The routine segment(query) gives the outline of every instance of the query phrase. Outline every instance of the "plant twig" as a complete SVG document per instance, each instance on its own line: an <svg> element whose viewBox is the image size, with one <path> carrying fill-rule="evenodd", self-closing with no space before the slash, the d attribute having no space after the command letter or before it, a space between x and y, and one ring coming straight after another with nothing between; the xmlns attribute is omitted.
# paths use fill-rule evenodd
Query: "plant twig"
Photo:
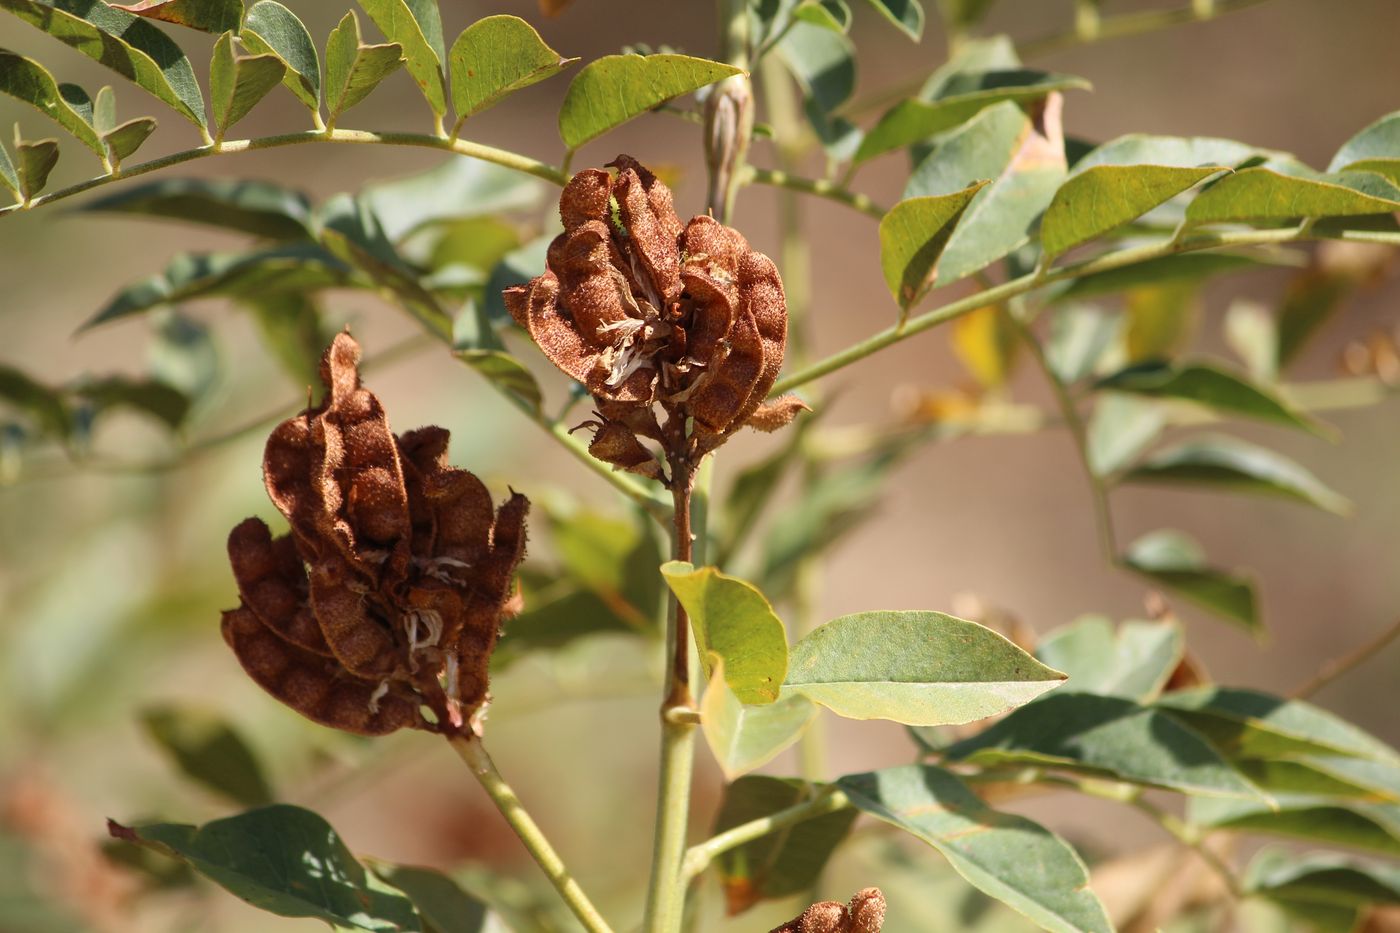
<svg viewBox="0 0 1400 933"><path fill-rule="evenodd" d="M805 821L842 810L851 806L850 799L842 792L828 785L813 798L729 829L703 842L691 847L685 854L682 874L687 883L701 874L719 855L759 838Z"/></svg>
<svg viewBox="0 0 1400 933"><path fill-rule="evenodd" d="M612 933L611 929L591 902L514 792L497 770L480 739L472 736L453 735L447 740L467 765L503 816L551 882L569 908L589 933Z"/></svg>
<svg viewBox="0 0 1400 933"><path fill-rule="evenodd" d="M1324 664L1312 678L1290 692L1289 697L1296 699L1307 699L1335 680L1378 654L1400 635L1400 618L1386 629L1345 655L1330 660Z"/></svg>
<svg viewBox="0 0 1400 933"><path fill-rule="evenodd" d="M1194 2L1187 6L1173 9L1149 10L1076 21L1075 29L1017 43L1018 54L1023 58L1031 58L1063 50L1070 47L1148 33L1184 24L1208 21L1224 14L1264 3L1268 0L1212 0L1205 3Z"/></svg>
<svg viewBox="0 0 1400 933"><path fill-rule="evenodd" d="M865 195L851 191L837 183L826 179L811 179L794 175L782 170L762 169L751 166L742 179L742 184L758 183L802 192L844 204L877 220L882 219L888 210Z"/></svg>

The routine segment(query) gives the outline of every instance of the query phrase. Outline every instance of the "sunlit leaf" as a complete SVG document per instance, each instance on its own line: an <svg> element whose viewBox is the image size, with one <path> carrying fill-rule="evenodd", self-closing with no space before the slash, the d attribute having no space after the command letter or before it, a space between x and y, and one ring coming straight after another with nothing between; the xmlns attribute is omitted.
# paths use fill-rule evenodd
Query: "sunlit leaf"
<svg viewBox="0 0 1400 933"><path fill-rule="evenodd" d="M1074 279L1056 297L1061 300L1088 297L1125 291L1130 289L1161 286L1178 283L1196 282L1227 273L1265 267L1267 261L1264 257L1222 253L1205 253L1196 252L1168 256Z"/></svg>
<svg viewBox="0 0 1400 933"><path fill-rule="evenodd" d="M1198 284L1187 279L1163 284L1133 288L1125 293L1123 340L1127 363L1149 362L1156 363L1177 356L1189 345L1199 316L1200 302Z"/></svg>
<svg viewBox="0 0 1400 933"><path fill-rule="evenodd" d="M147 18L168 22L215 34L228 30L237 31L242 21L244 12L243 0L140 0L130 5L112 4L115 8Z"/></svg>
<svg viewBox="0 0 1400 933"><path fill-rule="evenodd" d="M502 928L485 904L470 895L448 876L436 870L414 866L393 865L376 861L370 863L371 870L378 876L408 896L424 921L426 933L500 933Z"/></svg>
<svg viewBox="0 0 1400 933"><path fill-rule="evenodd" d="M34 60L0 48L0 91L28 103L55 121L75 138L101 157L106 157L106 147L87 118L66 99L57 83L45 68ZM47 171L42 174L47 179Z"/></svg>
<svg viewBox="0 0 1400 933"><path fill-rule="evenodd" d="M1353 167L1362 162L1372 160L1400 160L1400 110L1380 118L1349 139L1338 151L1328 166L1328 172L1336 172Z"/></svg>
<svg viewBox="0 0 1400 933"><path fill-rule="evenodd" d="M886 19L915 41L920 41L923 32L925 15L920 0L868 0L866 1Z"/></svg>
<svg viewBox="0 0 1400 933"><path fill-rule="evenodd" d="M216 41L210 71L210 97L215 139L222 140L228 129L245 117L255 105L284 79L288 71L282 60L273 53L239 57L233 51L233 33L226 32Z"/></svg>
<svg viewBox="0 0 1400 933"><path fill-rule="evenodd" d="M881 220L879 227L882 267L887 287L905 316L929 289L940 259L960 219L984 184L974 182L970 186L946 195L908 198L895 205Z"/></svg>
<svg viewBox="0 0 1400 933"><path fill-rule="evenodd" d="M701 702L701 725L707 744L727 779L732 780L763 765L798 740L818 713L817 707L800 694L790 693L764 705L748 705L739 699L726 681L723 657L714 655L710 678Z"/></svg>
<svg viewBox="0 0 1400 933"><path fill-rule="evenodd" d="M552 77L576 60L562 57L545 43L529 24L515 16L497 15L479 20L467 28L453 44L450 51L452 100L459 127L465 119L492 106L511 93Z"/></svg>
<svg viewBox="0 0 1400 933"><path fill-rule="evenodd" d="M791 689L845 717L856 719L887 719L910 725L958 724L995 715L1025 703L1062 683L1065 675L1043 665L998 633L972 622L931 611L879 611L844 616L817 628L792 647L785 689Z"/></svg>
<svg viewBox="0 0 1400 933"><path fill-rule="evenodd" d="M1124 565L1157 584L1179 593L1189 600L1258 635L1262 630L1257 614L1253 580L1247 577L1222 571L1208 565L1203 551L1196 542L1181 532L1169 530L1160 530L1143 536L1132 544L1123 558Z"/></svg>
<svg viewBox="0 0 1400 933"><path fill-rule="evenodd" d="M1188 814L1192 822L1202 826L1225 828L1358 849L1400 858L1400 806L1318 797L1278 795L1274 807L1257 801L1233 800L1192 800Z"/></svg>
<svg viewBox="0 0 1400 933"><path fill-rule="evenodd" d="M184 774L203 786L243 806L254 807L269 804L275 798L257 757L238 733L218 713L187 706L166 705L146 709L140 718L146 731Z"/></svg>
<svg viewBox="0 0 1400 933"><path fill-rule="evenodd" d="M358 18L350 10L328 37L326 46L325 93L328 116L327 125L333 126L340 115L361 101L376 88L378 84L404 64L403 47L396 43L366 44L362 42Z"/></svg>
<svg viewBox="0 0 1400 933"><path fill-rule="evenodd" d="M847 36L805 22L797 22L790 28L775 48L776 53L801 87L810 107L822 114L829 114L846 101L854 91L856 79L855 46Z"/></svg>
<svg viewBox="0 0 1400 933"><path fill-rule="evenodd" d="M1318 423L1267 388L1250 382L1247 378L1211 364L1196 362L1175 366L1159 363L1147 363L1122 370L1099 381L1098 388L1126 392L1146 397L1186 401L1205 406L1223 415L1233 415L1291 427L1298 427L1316 434L1327 433Z"/></svg>
<svg viewBox="0 0 1400 933"><path fill-rule="evenodd" d="M997 306L986 306L954 320L951 335L951 345L959 360L980 386L986 389L995 389L1004 385L1010 376L1022 343L1006 313Z"/></svg>
<svg viewBox="0 0 1400 933"><path fill-rule="evenodd" d="M688 93L738 73L739 69L727 64L676 54L632 55L607 55L589 63L576 74L567 91L558 116L559 132L566 146L573 149L677 96Z"/></svg>
<svg viewBox="0 0 1400 933"><path fill-rule="evenodd" d="M1076 246L1097 238L1144 214L1219 171L1219 167L1184 168L1156 165L1113 166L1104 165L1077 172L1060 186L1046 210L1041 225L1041 238L1046 258L1054 258Z"/></svg>
<svg viewBox="0 0 1400 933"><path fill-rule="evenodd" d="M1385 182L1380 186L1362 183L1367 178L1381 179L1368 173L1348 173L1338 176L1306 178L1283 174L1264 167L1242 169L1221 179L1198 195L1187 208L1186 219L1193 224L1229 222L1278 221L1324 217L1364 215L1400 211L1400 190Z"/></svg>
<svg viewBox="0 0 1400 933"><path fill-rule="evenodd" d="M135 153L156 129L158 121L149 117L138 117L118 125L101 135L102 141L107 146L110 159L117 163Z"/></svg>
<svg viewBox="0 0 1400 933"><path fill-rule="evenodd" d="M1118 697L1144 702L1156 698L1183 657L1184 641L1180 626L1174 621L1126 620L1115 629L1110 619L1100 616L1086 616L1046 634L1036 646L1036 657L1044 663L1068 676L1065 688L1078 692Z"/></svg>
<svg viewBox="0 0 1400 933"><path fill-rule="evenodd" d="M1358 860L1330 853L1307 853L1300 855L1280 849L1267 849L1257 854L1245 873L1244 886L1252 896L1266 898L1324 933L1348 933L1359 925L1363 908L1373 903L1400 904L1400 869L1393 865Z"/></svg>
<svg viewBox="0 0 1400 933"><path fill-rule="evenodd" d="M437 0L358 0L361 6L389 40L402 46L407 69L417 83L434 113L441 117L447 111L443 71L447 59L440 13Z"/></svg>
<svg viewBox="0 0 1400 933"><path fill-rule="evenodd" d="M310 235L310 203L302 193L265 181L186 178L166 178L119 191L83 205L83 211L131 214L202 224L273 239L307 239Z"/></svg>
<svg viewBox="0 0 1400 933"><path fill-rule="evenodd" d="M1104 143L1087 154L1075 164L1074 172L1079 173L1098 166L1111 165L1123 166L1144 164L1190 168L1217 166L1235 166L1258 157L1279 154L1230 140L1206 137L1177 137L1142 134L1129 134Z"/></svg>
<svg viewBox="0 0 1400 933"><path fill-rule="evenodd" d="M792 12L793 19L836 32L845 33L849 28L852 17L850 9L845 0L802 0Z"/></svg>
<svg viewBox="0 0 1400 933"><path fill-rule="evenodd" d="M249 10L240 35L240 40L253 54L273 54L287 67L283 82L301 102L315 114L319 113L321 89L321 69L317 50L306 27L294 13L276 0L257 0Z"/></svg>
<svg viewBox="0 0 1400 933"><path fill-rule="evenodd" d="M359 195L375 214L388 238L396 243L429 224L471 217L479 217L533 208L541 201L543 190L539 181L503 167L458 156L453 156L430 169L411 175L369 185ZM540 267L531 277L544 269L541 261Z"/></svg>
<svg viewBox="0 0 1400 933"><path fill-rule="evenodd" d="M59 147L56 140L50 139L31 141L20 139L16 141L17 177L19 192L23 200L29 200L38 195L46 186L51 173L59 158Z"/></svg>
<svg viewBox="0 0 1400 933"><path fill-rule="evenodd" d="M1088 888L1088 872L1075 850L1056 835L1025 817L992 810L952 773L930 765L914 765L843 777L836 784L861 811L900 828L937 849L960 875L984 893L1004 903L1047 930L1104 933L1113 929L1098 898Z"/></svg>

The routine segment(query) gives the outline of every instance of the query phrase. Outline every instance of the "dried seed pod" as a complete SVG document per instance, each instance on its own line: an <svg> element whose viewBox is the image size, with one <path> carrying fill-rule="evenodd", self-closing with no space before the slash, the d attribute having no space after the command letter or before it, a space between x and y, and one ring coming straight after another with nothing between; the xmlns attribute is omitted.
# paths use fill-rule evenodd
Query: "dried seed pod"
<svg viewBox="0 0 1400 933"><path fill-rule="evenodd" d="M797 918L773 929L770 933L880 933L886 912L886 904L883 894L878 888L868 887L855 894L847 905L832 901L819 902L810 906Z"/></svg>
<svg viewBox="0 0 1400 933"><path fill-rule="evenodd" d="M361 385L358 373L359 346L344 333L327 350L321 371L328 390L325 401L280 424L267 441L263 472L271 499L292 525L292 534L275 539L259 518L246 519L230 534L229 553L243 604L225 615L224 635L248 673L268 692L315 721L354 732L380 734L405 726L458 732L474 721L488 698L488 665L503 619L519 610L511 581L525 549L528 500L516 493L497 511L480 479L447 465L448 431L431 426L395 437L379 400ZM419 711L424 705L435 713L431 725Z"/></svg>

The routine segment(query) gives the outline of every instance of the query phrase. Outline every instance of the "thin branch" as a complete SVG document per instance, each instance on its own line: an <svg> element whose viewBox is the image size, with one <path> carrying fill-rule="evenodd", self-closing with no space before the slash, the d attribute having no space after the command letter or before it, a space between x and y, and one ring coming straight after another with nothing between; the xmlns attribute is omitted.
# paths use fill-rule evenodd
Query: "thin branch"
<svg viewBox="0 0 1400 933"><path fill-rule="evenodd" d="M799 823L848 808L852 805L849 798L842 792L829 785L813 798L729 829L704 842L691 847L686 853L682 873L687 883L704 872L718 855L750 842Z"/></svg>
<svg viewBox="0 0 1400 933"><path fill-rule="evenodd" d="M120 170L33 198L25 205L18 204L0 208L0 216L44 206L109 184L211 156L317 143L402 146L433 149L455 153L518 171L561 186L566 183L567 177L560 169L521 154L465 140L423 134L335 129L327 131L308 131L259 138L227 141L182 151L132 166L123 166Z"/></svg>
<svg viewBox="0 0 1400 933"><path fill-rule="evenodd" d="M479 738L456 735L449 738L449 742L469 768L573 913L589 933L612 933L611 929L591 902L514 792L499 773Z"/></svg>
<svg viewBox="0 0 1400 933"><path fill-rule="evenodd" d="M1312 678L1291 692L1290 697L1297 699L1307 699L1327 685L1378 654L1400 635L1400 619L1397 619L1393 624L1376 636L1345 655L1326 662Z"/></svg>
<svg viewBox="0 0 1400 933"><path fill-rule="evenodd" d="M1031 58L1063 50L1071 47L1143 34L1185 24L1209 21L1221 15L1261 4L1268 0L1207 0L1176 9L1150 10L1076 21L1075 28L1067 32L1050 35L1017 43L1018 54L1023 58Z"/></svg>
<svg viewBox="0 0 1400 933"><path fill-rule="evenodd" d="M743 184L756 183L798 191L844 204L877 220L881 219L887 213L887 209L877 204L866 195L851 191L835 182L823 179L811 179L790 174L786 171L752 168L742 179Z"/></svg>

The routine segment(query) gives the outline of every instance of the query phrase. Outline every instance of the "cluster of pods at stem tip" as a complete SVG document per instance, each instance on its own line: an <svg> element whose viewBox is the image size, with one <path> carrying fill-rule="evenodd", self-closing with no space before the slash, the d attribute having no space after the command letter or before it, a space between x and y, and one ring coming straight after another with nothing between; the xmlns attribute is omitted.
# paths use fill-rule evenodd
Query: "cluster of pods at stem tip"
<svg viewBox="0 0 1400 933"><path fill-rule="evenodd" d="M886 913L886 901L879 888L869 887L856 893L846 905L835 901L825 901L812 904L798 917L774 929L769 933L881 933Z"/></svg>

